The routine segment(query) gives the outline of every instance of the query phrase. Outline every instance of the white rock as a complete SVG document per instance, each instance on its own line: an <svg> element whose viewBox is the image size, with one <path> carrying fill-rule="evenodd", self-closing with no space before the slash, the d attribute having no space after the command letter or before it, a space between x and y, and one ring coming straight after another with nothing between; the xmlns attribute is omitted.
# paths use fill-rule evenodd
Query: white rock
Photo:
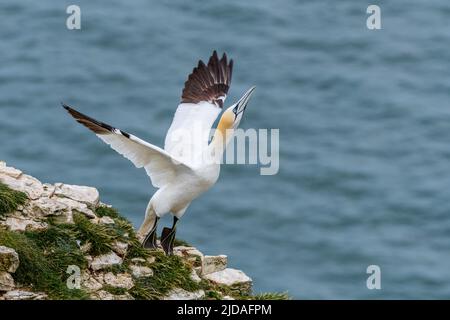
<svg viewBox="0 0 450 320"><path fill-rule="evenodd" d="M0 291L6 291L13 290L15 287L14 280L10 273L2 271L0 271Z"/></svg>
<svg viewBox="0 0 450 320"><path fill-rule="evenodd" d="M138 258L132 258L131 261L135 264L144 264L146 263L146 259L137 257Z"/></svg>
<svg viewBox="0 0 450 320"><path fill-rule="evenodd" d="M0 271L5 271L10 273L14 273L17 269L19 266L19 257L17 253L14 249L8 247L2 246L0 246Z"/></svg>
<svg viewBox="0 0 450 320"><path fill-rule="evenodd" d="M178 247L174 247L174 254L183 258L193 263L194 266L200 266L203 259L203 254L198 250L194 247L180 246L176 246Z"/></svg>
<svg viewBox="0 0 450 320"><path fill-rule="evenodd" d="M199 290L194 292L190 292L180 288L176 288L176 289L171 290L167 296L162 299L165 300L198 300L204 298L205 294L204 290Z"/></svg>
<svg viewBox="0 0 450 320"><path fill-rule="evenodd" d="M80 251L83 253L87 253L91 250L92 246L93 245L89 242L88 242L84 243L84 244L80 246Z"/></svg>
<svg viewBox="0 0 450 320"><path fill-rule="evenodd" d="M16 179L8 175L0 175L0 182L4 183L14 190L21 191L27 194L29 198L35 200L39 198L43 194L44 190L41 182L35 178L28 175L23 174L18 178Z"/></svg>
<svg viewBox="0 0 450 320"><path fill-rule="evenodd" d="M124 256L127 252L128 247L128 243L118 241L114 241L112 245L112 249L118 254L121 256Z"/></svg>
<svg viewBox="0 0 450 320"><path fill-rule="evenodd" d="M193 269L191 273L190 277L193 281L197 283L201 282L201 278L198 276L197 272Z"/></svg>
<svg viewBox="0 0 450 320"><path fill-rule="evenodd" d="M227 266L227 257L226 255L222 255L214 256L205 255L202 260L202 275L206 275L212 273L224 270Z"/></svg>
<svg viewBox="0 0 450 320"><path fill-rule="evenodd" d="M153 271L151 268L144 266L131 265L130 268L132 272L132 275L137 278L154 276L153 275Z"/></svg>
<svg viewBox="0 0 450 320"><path fill-rule="evenodd" d="M7 218L4 224L7 226L9 230L14 231L23 231L27 230L32 231L44 230L48 228L48 224L44 222L40 222L30 219L23 217L7 217Z"/></svg>
<svg viewBox="0 0 450 320"><path fill-rule="evenodd" d="M84 203L91 208L95 208L99 202L99 194L96 188L84 186L72 185L57 183L55 186L55 190L54 194L59 197L69 198L78 202Z"/></svg>
<svg viewBox="0 0 450 320"><path fill-rule="evenodd" d="M36 293L27 291L19 290L14 290L8 292L3 295L3 299L8 300L43 300L47 298L47 295L44 293Z"/></svg>
<svg viewBox="0 0 450 320"><path fill-rule="evenodd" d="M40 216L61 215L68 212L70 209L68 205L61 201L57 198L50 198L42 197L38 199L31 201L27 206L27 212L30 212L30 215L36 216Z"/></svg>
<svg viewBox="0 0 450 320"><path fill-rule="evenodd" d="M227 295L228 296L224 296L223 295L222 300L234 300L236 299L232 297Z"/></svg>
<svg viewBox="0 0 450 320"><path fill-rule="evenodd" d="M89 209L87 205L84 203L80 202L67 198L58 198L58 202L62 202L64 204L68 207L68 213L66 219L67 223L72 223L73 221L73 213L76 212L81 213L88 217L88 218L92 219L96 218L96 216L91 209Z"/></svg>
<svg viewBox="0 0 450 320"><path fill-rule="evenodd" d="M127 290L131 289L134 285L131 275L124 273L118 274L116 275L111 272L108 272L108 273L104 275L104 283L111 286L121 288L127 289Z"/></svg>
<svg viewBox="0 0 450 320"><path fill-rule="evenodd" d="M155 262L156 258L153 256L151 256L146 259L147 263L151 264Z"/></svg>
<svg viewBox="0 0 450 320"><path fill-rule="evenodd" d="M81 280L81 284L82 288L89 292L94 292L101 289L102 288L102 284L93 277L87 272L84 271L82 274Z"/></svg>
<svg viewBox="0 0 450 320"><path fill-rule="evenodd" d="M233 269L228 267L227 269L209 274L204 276L204 278L213 282L220 285L225 285L235 289L239 289L241 291L250 293L252 284L252 279L240 270Z"/></svg>
<svg viewBox="0 0 450 320"><path fill-rule="evenodd" d="M19 178L22 173L23 172L19 170L12 167L7 167L6 165L4 166L0 166L0 176L3 175L7 175L15 179Z"/></svg>
<svg viewBox="0 0 450 320"><path fill-rule="evenodd" d="M84 257L86 260L88 264L88 266L90 269L93 261L93 257L90 255L85 255Z"/></svg>
<svg viewBox="0 0 450 320"><path fill-rule="evenodd" d="M55 191L55 186L51 184L47 183L45 183L43 184L44 194L43 192L42 197L46 197L49 198L53 196Z"/></svg>
<svg viewBox="0 0 450 320"><path fill-rule="evenodd" d="M91 295L91 298L95 300L134 300L134 298L128 293L123 294L125 295L114 295L106 291L102 290L96 292Z"/></svg>
<svg viewBox="0 0 450 320"><path fill-rule="evenodd" d="M111 217L107 216L104 216L99 219L99 223L108 225L109 224L115 224L115 222Z"/></svg>
<svg viewBox="0 0 450 320"><path fill-rule="evenodd" d="M112 252L110 252L110 253L98 256L93 258L93 260L90 264L91 269L95 271L114 266L122 264L123 260L116 253Z"/></svg>

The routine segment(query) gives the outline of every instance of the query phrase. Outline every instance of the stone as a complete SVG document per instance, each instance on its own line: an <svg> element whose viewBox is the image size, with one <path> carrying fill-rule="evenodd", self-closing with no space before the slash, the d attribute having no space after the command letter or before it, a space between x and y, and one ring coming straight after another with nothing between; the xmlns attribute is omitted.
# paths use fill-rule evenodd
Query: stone
<svg viewBox="0 0 450 320"><path fill-rule="evenodd" d="M197 273L193 268L190 276L190 277L194 282L199 283L201 282L201 279Z"/></svg>
<svg viewBox="0 0 450 320"><path fill-rule="evenodd" d="M44 293L38 293L21 290L12 290L14 291L9 291L4 294L3 297L4 300L42 300L47 299L47 295Z"/></svg>
<svg viewBox="0 0 450 320"><path fill-rule="evenodd" d="M101 255L93 258L92 263L91 261L90 266L92 270L96 271L113 266L122 264L123 260L116 253L112 252L109 252L111 253Z"/></svg>
<svg viewBox="0 0 450 320"><path fill-rule="evenodd" d="M12 290L16 287L15 286L14 280L10 273L4 271L0 271L0 291L7 291Z"/></svg>
<svg viewBox="0 0 450 320"><path fill-rule="evenodd" d="M153 256L151 256L146 259L147 263L151 264L155 262L156 258Z"/></svg>
<svg viewBox="0 0 450 320"><path fill-rule="evenodd" d="M204 276L205 279L209 280L214 283L220 285L224 285L230 287L231 289L235 289L243 293L250 293L252 285L252 279L240 270L229 268L224 269L224 270L212 273Z"/></svg>
<svg viewBox="0 0 450 320"><path fill-rule="evenodd" d="M144 266L131 265L130 268L132 272L132 275L137 278L154 276L153 275L153 271L151 268Z"/></svg>
<svg viewBox="0 0 450 320"><path fill-rule="evenodd" d="M236 299L228 295L224 296L223 295L222 300L234 300Z"/></svg>
<svg viewBox="0 0 450 320"><path fill-rule="evenodd" d="M204 290L199 290L194 292L190 292L180 288L177 288L170 291L167 296L164 297L163 300L197 300L201 299L205 297L205 293Z"/></svg>
<svg viewBox="0 0 450 320"><path fill-rule="evenodd" d="M108 225L111 224L115 224L115 222L111 217L107 216L104 216L99 219L99 223Z"/></svg>
<svg viewBox="0 0 450 320"><path fill-rule="evenodd" d="M180 246L176 246L178 247L174 247L174 254L179 256L185 259L190 262L195 266L201 266L201 265L203 258L203 254L198 250L194 247Z"/></svg>
<svg viewBox="0 0 450 320"><path fill-rule="evenodd" d="M134 286L134 283L132 278L130 274L125 273L117 274L116 275L111 272L109 272L104 275L104 283L113 287L122 288L129 290L130 289Z"/></svg>
<svg viewBox="0 0 450 320"><path fill-rule="evenodd" d="M114 295L104 290L100 290L91 295L91 298L95 300L134 300L134 298L128 293L126 293L122 295Z"/></svg>
<svg viewBox="0 0 450 320"><path fill-rule="evenodd" d="M40 181L28 175L23 174L18 178L16 179L8 175L0 175L0 181L8 186L12 189L17 191L21 191L27 194L30 199L35 200L41 196L44 191L42 184Z"/></svg>
<svg viewBox="0 0 450 320"><path fill-rule="evenodd" d="M87 217L91 219L95 219L97 217L96 216L92 210L88 208L88 206L84 203L80 202L67 198L58 198L58 202L60 202L66 205L68 209L67 210L64 215L58 217L58 222L65 223L73 223L73 213L76 212L83 214ZM62 219L59 218L61 217Z"/></svg>
<svg viewBox="0 0 450 320"><path fill-rule="evenodd" d="M2 246L0 246L0 271L5 271L10 273L14 273L17 269L19 266L19 257L17 253L14 249L8 247Z"/></svg>
<svg viewBox="0 0 450 320"><path fill-rule="evenodd" d="M82 288L86 290L88 292L94 292L99 290L102 288L102 284L89 274L88 272L84 271L81 276L81 284Z"/></svg>
<svg viewBox="0 0 450 320"><path fill-rule="evenodd" d="M137 257L138 258L132 258L131 261L132 263L140 265L143 264L145 264L147 260L146 259Z"/></svg>
<svg viewBox="0 0 450 320"><path fill-rule="evenodd" d="M48 224L44 222L41 222L35 221L31 219L23 217L7 217L6 221L4 223L8 228L11 231L37 231L44 230L48 228Z"/></svg>
<svg viewBox="0 0 450 320"><path fill-rule="evenodd" d="M121 256L122 256L126 255L128 247L128 243L118 241L114 241L112 244L112 248L115 252Z"/></svg>
<svg viewBox="0 0 450 320"><path fill-rule="evenodd" d="M93 257L90 255L85 255L84 257L86 260L88 264L88 266L90 269L93 261Z"/></svg>
<svg viewBox="0 0 450 320"><path fill-rule="evenodd" d="M22 173L23 172L19 170L12 167L7 167L6 165L2 165L1 167L0 165L0 176L2 175L6 175L11 177L15 179L19 178Z"/></svg>
<svg viewBox="0 0 450 320"><path fill-rule="evenodd" d="M80 247L80 251L85 254L86 253L87 253L91 250L92 246L93 245L89 242L87 242L82 245L78 247Z"/></svg>
<svg viewBox="0 0 450 320"><path fill-rule="evenodd" d="M42 197L29 203L26 209L26 212L33 216L44 216L42 217L51 216L58 216L67 213L71 208L61 200L60 202L58 198L48 198Z"/></svg>
<svg viewBox="0 0 450 320"><path fill-rule="evenodd" d="M41 197L51 198L54 194L56 188L55 186L48 183L44 183L43 186L44 191Z"/></svg>
<svg viewBox="0 0 450 320"><path fill-rule="evenodd" d="M98 190L92 187L73 185L64 184L60 183L56 183L55 188L54 195L59 197L68 198L87 205L88 207L92 209L96 208L99 202L99 194Z"/></svg>
<svg viewBox="0 0 450 320"><path fill-rule="evenodd" d="M221 255L215 256L205 255L202 260L202 275L206 275L212 273L224 270L227 266L227 256L225 255Z"/></svg>

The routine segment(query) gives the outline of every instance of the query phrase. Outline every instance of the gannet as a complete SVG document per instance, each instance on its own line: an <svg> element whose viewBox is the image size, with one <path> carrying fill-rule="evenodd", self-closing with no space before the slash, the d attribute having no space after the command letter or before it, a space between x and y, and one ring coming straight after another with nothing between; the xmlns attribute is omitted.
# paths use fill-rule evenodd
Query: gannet
<svg viewBox="0 0 450 320"><path fill-rule="evenodd" d="M171 228L164 227L160 239L161 246L167 255L172 255L177 223L193 200L212 187L218 179L220 170L220 159L234 131L239 124L255 87L251 87L239 100L224 111L217 126L212 140L208 141L212 125L222 110L231 82L233 65L233 59L228 62L225 52L220 60L215 50L206 65L201 59L188 77L183 89L180 103L177 108L171 125L166 135L164 150L133 135L87 116L63 103L63 107L80 123L92 131L112 148L129 160L138 168L144 168L150 178L152 185L158 189L151 198L146 208L144 220L137 233L145 248L157 248L157 227L159 219L170 212L173 216L173 224Z"/></svg>

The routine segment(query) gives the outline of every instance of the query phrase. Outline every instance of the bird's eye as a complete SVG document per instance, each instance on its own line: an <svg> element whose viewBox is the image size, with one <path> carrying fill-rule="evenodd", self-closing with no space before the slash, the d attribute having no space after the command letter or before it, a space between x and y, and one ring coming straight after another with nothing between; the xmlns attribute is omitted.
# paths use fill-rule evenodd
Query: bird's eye
<svg viewBox="0 0 450 320"><path fill-rule="evenodd" d="M234 110L232 110L235 115L237 115L238 109L238 105L237 105L232 109Z"/></svg>

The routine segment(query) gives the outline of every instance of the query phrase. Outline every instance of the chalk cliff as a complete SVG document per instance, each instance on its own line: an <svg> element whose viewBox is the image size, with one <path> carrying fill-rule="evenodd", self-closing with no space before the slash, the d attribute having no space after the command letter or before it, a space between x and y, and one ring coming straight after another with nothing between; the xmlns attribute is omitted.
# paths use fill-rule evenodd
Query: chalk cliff
<svg viewBox="0 0 450 320"><path fill-rule="evenodd" d="M205 255L195 248L179 241L174 249L174 256L165 256L162 250L146 250L141 247L131 224L113 208L100 202L99 192L95 188L57 183L53 184L43 183L31 176L0 161L0 300L41 299L246 299L286 299L286 294L272 294L252 295L252 280L244 272L227 267L227 255Z"/></svg>

